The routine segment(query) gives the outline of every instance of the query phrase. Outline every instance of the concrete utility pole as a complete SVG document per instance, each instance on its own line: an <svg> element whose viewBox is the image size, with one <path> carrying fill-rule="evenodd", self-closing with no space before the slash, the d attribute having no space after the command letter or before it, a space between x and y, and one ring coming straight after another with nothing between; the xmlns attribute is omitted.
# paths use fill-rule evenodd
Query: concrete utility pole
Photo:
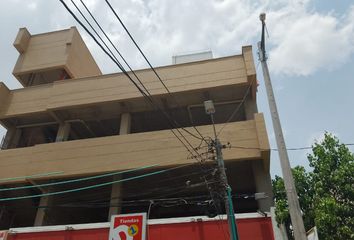
<svg viewBox="0 0 354 240"><path fill-rule="evenodd" d="M238 234L237 227L235 219L233 204L232 199L231 189L228 183L225 169L223 156L222 151L223 146L222 145L217 137L213 116L215 110L213 102L210 100L204 102L206 113L210 115L212 121L214 132L215 139L214 140L214 146L216 151L216 155L218 166L218 171L220 175L220 178L222 186L222 195L224 199L226 213L229 227L230 237L231 240L238 240Z"/></svg>
<svg viewBox="0 0 354 240"><path fill-rule="evenodd" d="M291 168L284 139L283 135L279 116L274 95L267 63L267 58L265 48L265 20L266 16L264 12L260 15L260 19L262 23L262 35L261 42L258 43L259 56L262 66L265 84L268 97L268 100L271 113L272 121L276 139L278 150L282 171L286 192L291 220L294 234L295 240L305 240L307 239L302 217L301 211L295 186L291 170Z"/></svg>

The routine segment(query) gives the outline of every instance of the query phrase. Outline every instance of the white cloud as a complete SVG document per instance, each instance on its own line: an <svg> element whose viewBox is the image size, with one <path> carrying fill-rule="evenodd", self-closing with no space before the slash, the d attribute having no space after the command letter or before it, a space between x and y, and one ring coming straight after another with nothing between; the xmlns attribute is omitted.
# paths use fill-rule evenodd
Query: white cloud
<svg viewBox="0 0 354 240"><path fill-rule="evenodd" d="M290 75L309 75L319 70L331 70L336 68L348 60L354 51L354 23L352 20L354 13L353 7L348 14L340 18L330 14L323 15L318 13L314 13L306 11L291 11L286 15L279 15L272 19L272 23L273 29L272 33L274 37L271 41L274 46L270 53L270 57L271 69L275 72ZM276 24L276 22L281 22L281 24Z"/></svg>
<svg viewBox="0 0 354 240"><path fill-rule="evenodd" d="M257 42L260 38L260 23L258 16L260 12L267 12L267 22L270 34L268 47L270 58L270 65L272 72L279 74L296 75L308 75L320 70L331 70L345 62L352 56L354 49L354 24L352 20L354 16L354 6L346 13L318 13L311 8L313 0L256 0L252 1L236 0L179 0L137 0L111 1L136 40L154 65L161 65L170 64L172 55L178 53L189 52L202 49L211 49L216 57L240 53L242 45L252 44L255 48ZM21 19L24 25L28 24L37 29L43 28L43 32L78 25L58 1L37 0L28 2L27 7L36 10L36 18L30 15L23 15L20 8L11 11L11 15L5 13L6 9L2 15L3 20L7 15L7 23L12 18ZM85 0L85 2L115 42L117 46L134 68L147 67L145 63L118 22L105 3L97 0ZM104 72L116 71L116 68L93 42L88 41L89 47ZM8 5L16 5L19 1L8 1ZM89 39L81 29L85 39ZM76 0L77 5L82 7L80 2ZM67 0L68 5L72 7L71 2Z"/></svg>
<svg viewBox="0 0 354 240"><path fill-rule="evenodd" d="M29 2L27 6L30 10L36 10L38 5L37 4L36 2Z"/></svg>
<svg viewBox="0 0 354 240"><path fill-rule="evenodd" d="M291 75L309 75L321 70L330 70L336 68L348 60L354 50L354 24L351 20L354 15L354 7L345 14L339 15L319 13L310 9L311 0L302 0L287 1L283 0L269 1L247 1L237 0L213 1L197 0L193 1L185 0L176 1L172 0L152 0L146 1L136 0L111 2L141 47L154 65L170 64L172 54L187 52L203 49L212 49L215 57L239 53L242 45L254 45L260 37L260 24L258 17L260 12L267 11L267 21L270 34L269 44L270 66L273 73ZM135 68L147 67L145 63L118 22L105 4L98 4L91 0L90 3L96 15L124 55ZM105 71L115 70L112 64L105 64L106 58L97 48L93 48L95 55L99 56L98 61Z"/></svg>

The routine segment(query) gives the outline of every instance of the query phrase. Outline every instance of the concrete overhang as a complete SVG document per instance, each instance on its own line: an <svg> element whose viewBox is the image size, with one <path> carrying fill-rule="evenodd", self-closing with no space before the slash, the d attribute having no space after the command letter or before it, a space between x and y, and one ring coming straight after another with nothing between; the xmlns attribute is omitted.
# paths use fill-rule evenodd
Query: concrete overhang
<svg viewBox="0 0 354 240"><path fill-rule="evenodd" d="M0 96L2 100L0 104L0 120L5 127L16 123L28 124L46 121L60 121L69 119L74 115L79 113L88 116L96 117L100 114L109 116L118 115L122 112L130 112L149 111L151 108L141 94L123 73L116 73L100 76L72 79L13 90L9 90L4 84L0 84ZM137 70L136 73L149 91L157 103L167 108L184 107L195 104L199 104L208 99L212 99L216 102L241 100L249 87L251 95L254 99L257 86L251 47L244 47L242 55L233 56L182 64L173 65L155 68L173 96L169 95L150 69Z"/></svg>
<svg viewBox="0 0 354 240"><path fill-rule="evenodd" d="M135 168L156 164L160 167L166 167L184 164L195 163L195 161L169 130L121 135L69 141L35 145L30 147L11 149L0 151L0 175L2 179L1 184L28 182L28 176L39 176L30 178L34 181L49 179L76 177ZM225 143L229 142L232 147L224 149L223 154L226 162L254 160L263 160L265 168L269 172L269 144L266 132L264 119L262 114L255 114L254 120L229 123L220 134L220 138ZM198 130L205 136L212 136L212 125L198 126ZM192 145L200 145L200 140L187 135L185 136ZM215 129L220 129L224 124L217 124ZM57 172L54 176L47 173ZM193 133L193 128L186 128Z"/></svg>
<svg viewBox="0 0 354 240"><path fill-rule="evenodd" d="M13 74L23 86L29 86L52 82L58 80L68 78L76 78L101 75L101 72L95 61L75 26L64 30L38 34L32 36L26 28L21 28L19 31L13 44L20 54L13 71Z"/></svg>

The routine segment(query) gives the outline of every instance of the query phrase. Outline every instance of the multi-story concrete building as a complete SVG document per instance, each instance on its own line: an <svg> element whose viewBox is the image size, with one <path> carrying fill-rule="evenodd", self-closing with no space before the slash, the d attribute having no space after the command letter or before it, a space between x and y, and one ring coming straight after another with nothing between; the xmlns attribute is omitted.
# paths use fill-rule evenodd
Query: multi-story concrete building
<svg viewBox="0 0 354 240"><path fill-rule="evenodd" d="M24 28L19 31L14 44L20 55L12 73L22 85L21 89L10 90L0 81L0 122L7 130L0 153L0 229L19 227L107 222L110 215L119 213L146 212L150 206L149 218L156 219L222 214L222 209L217 210L212 206L188 202L186 198L201 201L210 199L210 195L202 177L211 173L202 172L200 165L170 131L171 126L161 112L151 107L140 93L123 73L102 74L76 28L72 28L61 31L32 35ZM217 131L222 130L219 136L220 141L231 146L223 150L229 183L234 195L235 213L269 212L272 202L271 181L269 171L270 150L263 115L257 111L256 97L257 82L251 46L244 46L240 55L189 62L160 67L156 70L171 93L170 95L149 68L135 71L155 100L179 125L196 136L180 130L193 147L202 146L198 151L206 162L201 164L210 168L213 162L207 155L207 148L193 127L197 128L204 137L213 137L213 127L209 117L204 110L203 102L212 99L216 107L215 122ZM104 184L179 166L191 165L153 175L113 184ZM85 179L89 177L123 171L128 172L97 178ZM268 198L255 199L253 194L265 192ZM155 201L151 208L151 199L166 199L167 203ZM103 185L96 188L80 189L98 184ZM52 184L68 180L67 184ZM235 109L239 110L231 117ZM168 199L174 199L173 205Z"/></svg>

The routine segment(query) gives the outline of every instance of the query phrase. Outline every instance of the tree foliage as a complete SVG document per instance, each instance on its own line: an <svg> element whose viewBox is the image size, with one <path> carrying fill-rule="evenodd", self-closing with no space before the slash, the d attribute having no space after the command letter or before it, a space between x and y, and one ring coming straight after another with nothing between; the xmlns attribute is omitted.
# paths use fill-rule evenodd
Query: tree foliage
<svg viewBox="0 0 354 240"><path fill-rule="evenodd" d="M292 171L300 204L303 214L304 224L307 231L315 225L318 229L320 240L335 239L354 239L354 156L344 144L340 144L338 139L330 134L326 133L323 141L312 146L312 153L308 155L308 159L313 171L307 173L304 167L298 166L292 169ZM276 211L276 219L278 223L285 224L289 236L291 237L290 219L286 197L283 178L276 176L273 182L273 190L275 199Z"/></svg>
<svg viewBox="0 0 354 240"><path fill-rule="evenodd" d="M313 199L313 190L311 182L311 173L306 172L305 168L301 166L297 166L291 170L292 172L295 183L295 185L299 198L299 203L302 208L304 224L306 229L308 230L314 226L314 214L312 201ZM276 215L276 219L279 224L284 224L288 235L291 239L292 237L290 216L289 213L287 199L285 189L284 182L282 178L276 175L275 178L272 182L274 196L276 209L275 210Z"/></svg>

